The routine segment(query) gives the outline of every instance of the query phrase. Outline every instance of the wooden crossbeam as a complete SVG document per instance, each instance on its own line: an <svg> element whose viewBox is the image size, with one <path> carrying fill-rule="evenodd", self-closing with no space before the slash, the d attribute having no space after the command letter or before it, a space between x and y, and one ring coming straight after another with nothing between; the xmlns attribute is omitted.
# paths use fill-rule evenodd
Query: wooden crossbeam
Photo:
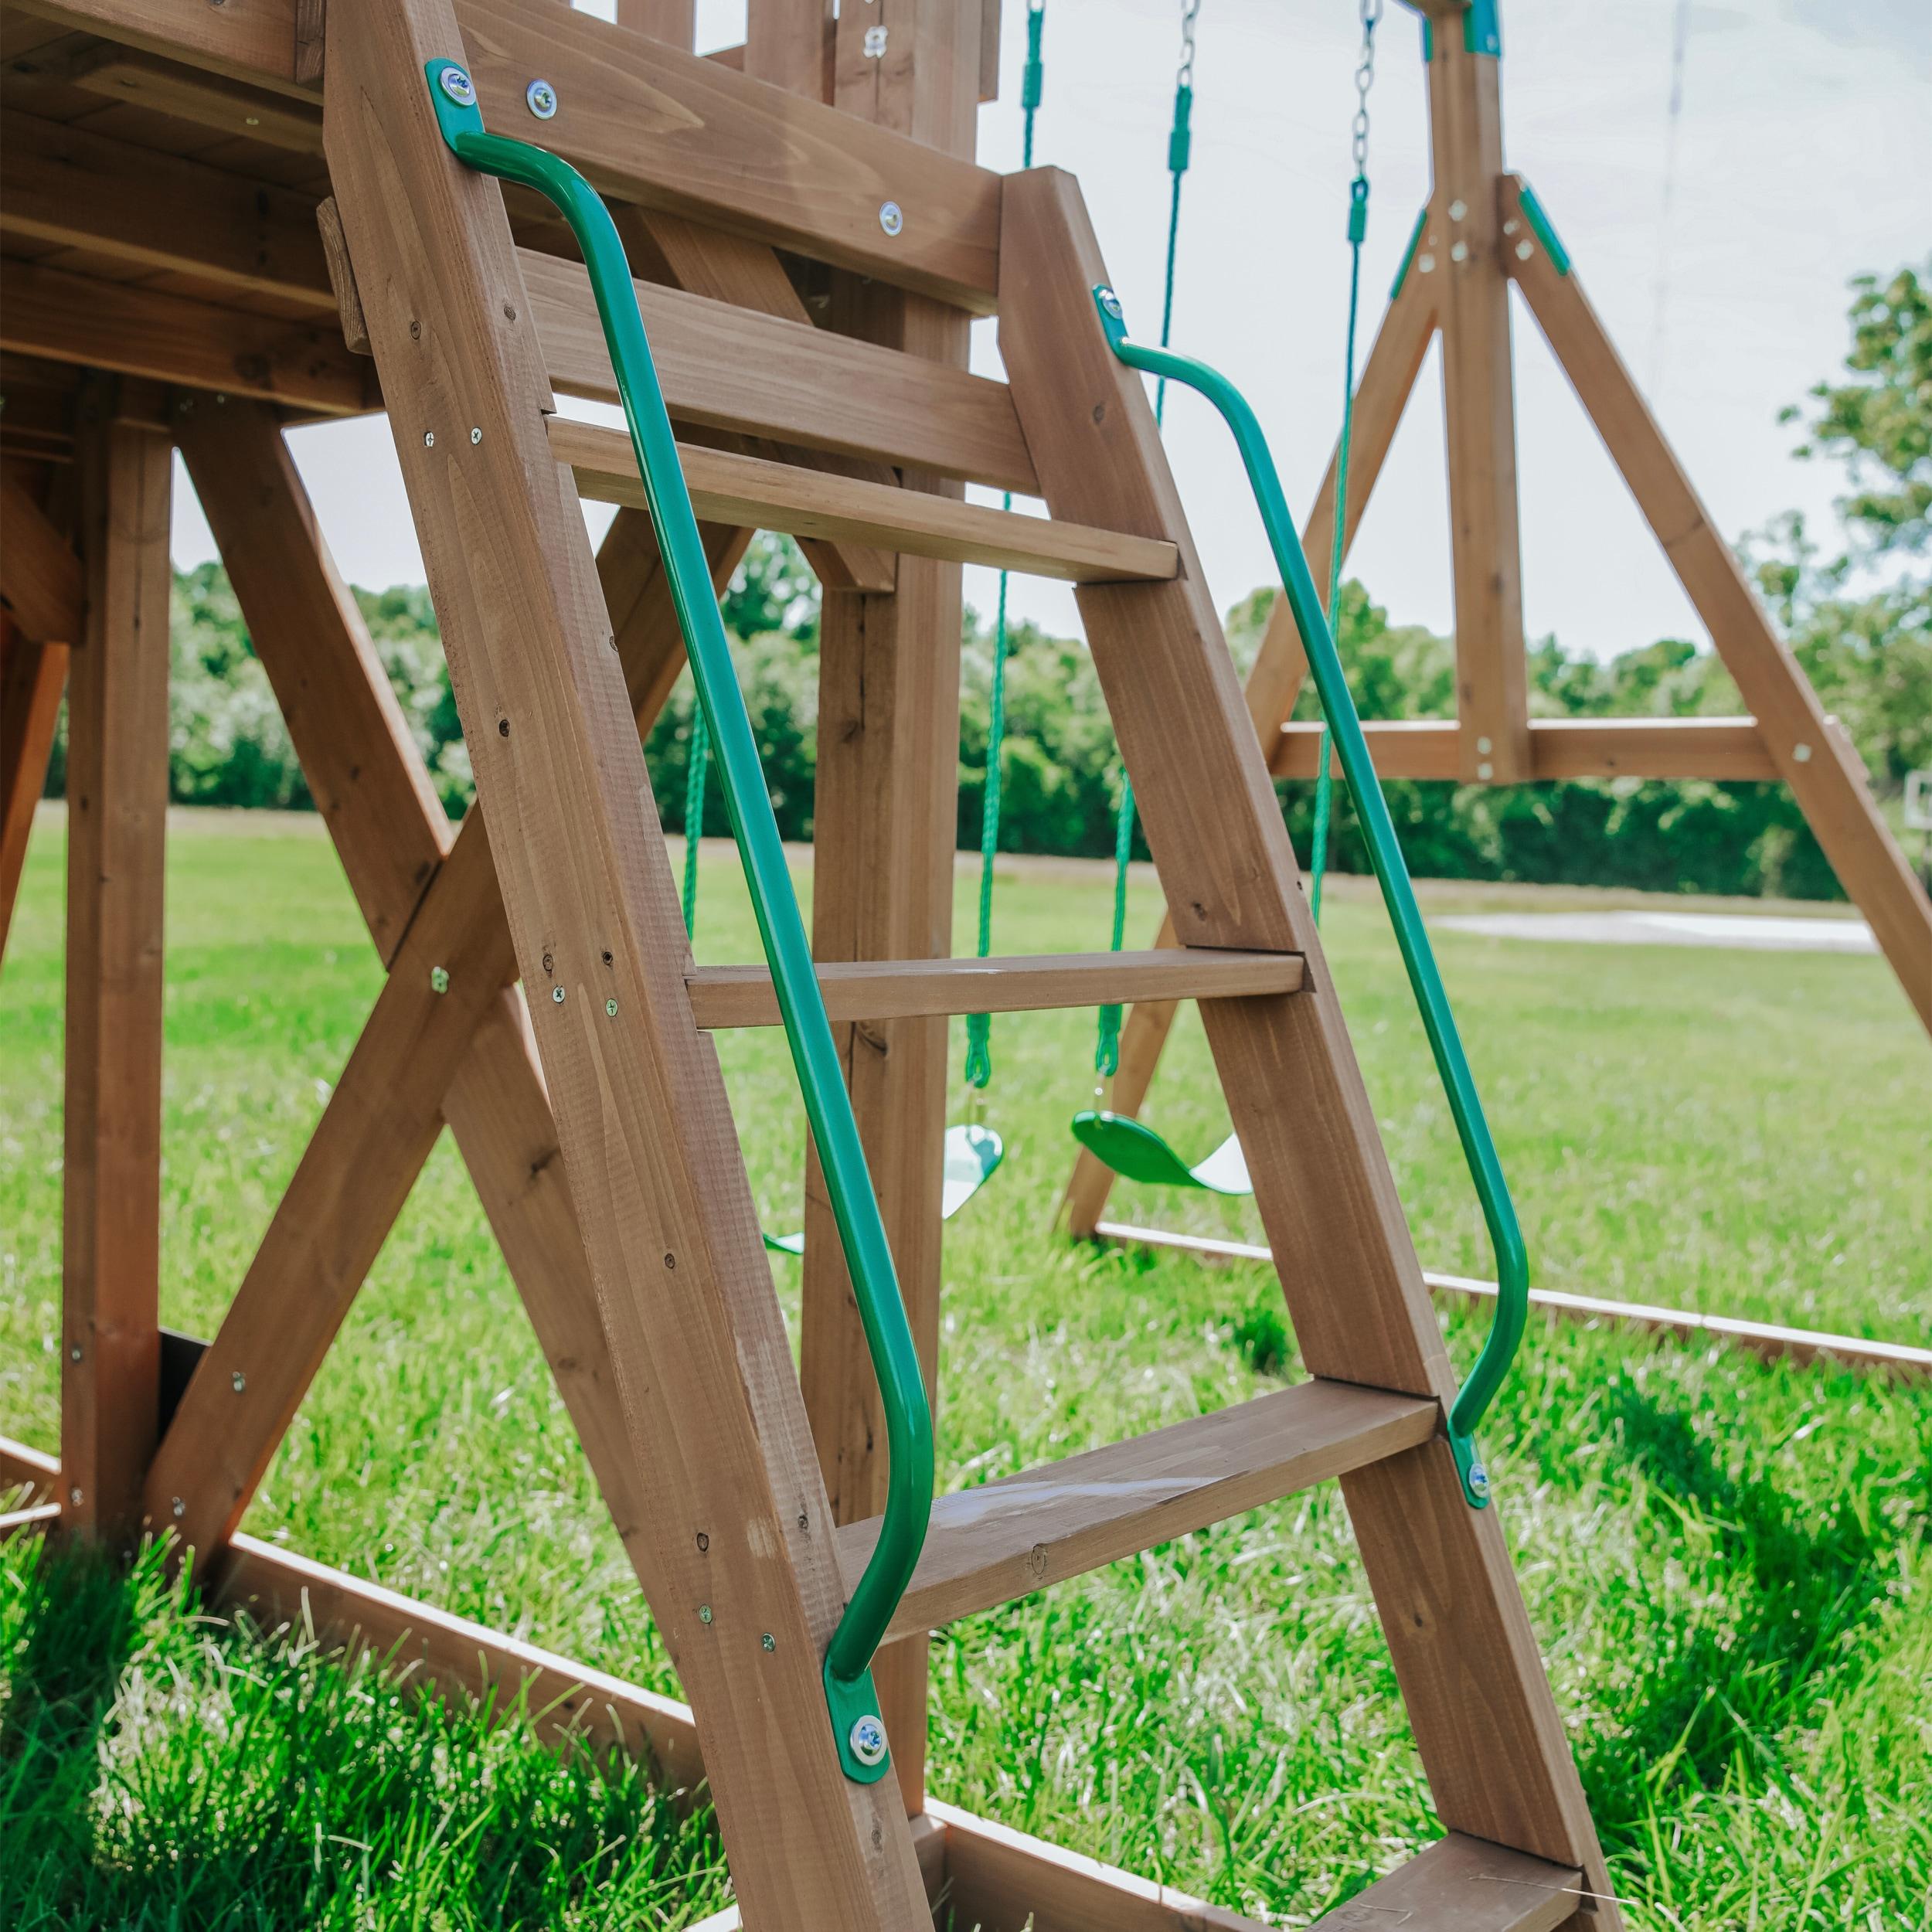
<svg viewBox="0 0 1932 1932"><path fill-rule="evenodd" d="M1462 1834L1451 1834L1315 1922L1310 1932L1358 1932L1358 1928L1413 1923L1443 1932L1551 1932L1577 1920L1586 1900L1581 1874L1576 1868L1539 1859Z"/></svg>
<svg viewBox="0 0 1932 1932"><path fill-rule="evenodd" d="M1428 1440L1440 1426L1440 1410L1433 1400L1312 1381L937 1499L920 1564L893 1619L894 1637L930 1630L1179 1537ZM878 1539L879 1518L841 1528L839 1555L849 1579L856 1580Z"/></svg>
<svg viewBox="0 0 1932 1932"><path fill-rule="evenodd" d="M1298 991L1304 982L1304 962L1295 954L1175 949L1169 951L900 961L872 960L826 962L818 971L828 1017L837 1022L1063 1009L1138 999L1261 996ZM695 968L686 977L695 1023L705 1029L778 1026L781 1019L768 967L729 964Z"/></svg>
<svg viewBox="0 0 1932 1932"><path fill-rule="evenodd" d="M1530 721L1529 782L1549 782L1588 777L1697 778L1729 782L1775 781L1780 773L1755 720L1750 718L1670 717L1652 719L1539 718ZM1454 720L1365 721L1364 733L1377 773L1385 779L1454 781L1461 777L1461 728ZM1270 769L1279 778L1308 781L1315 777L1320 725L1292 722L1280 727ZM1332 770L1339 776L1339 762L1332 756Z"/></svg>
<svg viewBox="0 0 1932 1932"><path fill-rule="evenodd" d="M60 362L107 369L199 388L279 401L325 415L356 413L375 406L379 396L368 364L349 352L332 318L311 324L271 318L141 286L108 281L14 259L5 263L0 306L0 346Z"/></svg>
<svg viewBox="0 0 1932 1932"><path fill-rule="evenodd" d="M319 157L321 152L321 115L315 104L267 94L258 87L209 73L155 54L121 49L110 44L97 49L67 77L70 84L123 104L296 153Z"/></svg>
<svg viewBox="0 0 1932 1932"><path fill-rule="evenodd" d="M0 472L0 601L23 635L36 644L70 645L81 638L85 614L85 586L82 566L72 546L23 484L12 475Z"/></svg>
<svg viewBox="0 0 1932 1932"><path fill-rule="evenodd" d="M0 957L4 956L38 801L44 787L66 679L68 649L63 644L44 645L28 637L3 613L0 613Z"/></svg>
<svg viewBox="0 0 1932 1932"><path fill-rule="evenodd" d="M639 281L634 291L668 407L675 419L937 471L1026 495L1038 485L1005 385L964 369L702 296ZM617 400L614 376L581 264L524 250L519 257L550 379L563 392L608 403Z"/></svg>
<svg viewBox="0 0 1932 1932"><path fill-rule="evenodd" d="M0 123L0 165L5 170L8 192L0 203L0 232L83 249L154 268L186 272L248 292L327 308L332 300L316 226L315 198L145 146L11 110Z"/></svg>
<svg viewBox="0 0 1932 1932"><path fill-rule="evenodd" d="M1022 515L787 463L685 444L679 447L687 486L700 518L822 539L845 539L892 550L1073 582L1104 582L1172 576L1177 566L1172 545ZM627 434L560 416L549 420L551 450L574 471L580 492L593 499L642 506L646 500Z"/></svg>

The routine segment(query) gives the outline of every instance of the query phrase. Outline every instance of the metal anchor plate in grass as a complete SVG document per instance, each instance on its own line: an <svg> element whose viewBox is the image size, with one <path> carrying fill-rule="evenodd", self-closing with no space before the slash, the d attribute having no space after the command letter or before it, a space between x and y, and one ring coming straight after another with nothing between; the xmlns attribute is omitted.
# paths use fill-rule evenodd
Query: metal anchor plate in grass
<svg viewBox="0 0 1932 1932"><path fill-rule="evenodd" d="M1189 1166L1158 1133L1136 1119L1107 1111L1088 1110L1075 1115L1071 1130L1080 1143L1107 1168L1126 1179L1151 1185L1195 1188L1230 1196L1247 1196L1253 1192L1247 1165L1236 1136L1232 1134L1200 1162Z"/></svg>
<svg viewBox="0 0 1932 1932"><path fill-rule="evenodd" d="M966 1205L1002 1163L1005 1151L1002 1136L990 1128L978 1124L958 1124L948 1128L945 1135L941 1212L943 1219L950 1219ZM805 1239L802 1231L781 1236L764 1233L764 1245L768 1250L802 1257Z"/></svg>

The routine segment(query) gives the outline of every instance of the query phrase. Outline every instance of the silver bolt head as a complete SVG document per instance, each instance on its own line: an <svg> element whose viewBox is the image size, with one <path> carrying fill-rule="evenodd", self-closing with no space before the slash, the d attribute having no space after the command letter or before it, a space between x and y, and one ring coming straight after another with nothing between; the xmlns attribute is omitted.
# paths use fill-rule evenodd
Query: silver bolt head
<svg viewBox="0 0 1932 1932"><path fill-rule="evenodd" d="M1476 743L1476 748L1479 754L1488 755L1493 750L1492 740L1486 736L1478 736Z"/></svg>
<svg viewBox="0 0 1932 1932"><path fill-rule="evenodd" d="M1097 298L1100 306L1109 316L1117 320L1121 319L1124 315L1123 305L1117 293L1110 287L1101 289Z"/></svg>
<svg viewBox="0 0 1932 1932"><path fill-rule="evenodd" d="M1485 760L1478 763L1477 773L1478 779L1485 782L1493 779L1495 767L1492 762Z"/></svg>
<svg viewBox="0 0 1932 1932"><path fill-rule="evenodd" d="M247 1385L245 1373L237 1370L231 1376L231 1385L235 1393L239 1393L244 1392Z"/></svg>
<svg viewBox="0 0 1932 1932"><path fill-rule="evenodd" d="M527 108L535 117L546 121L554 117L558 108L558 97L551 83L543 79L532 80L526 89L526 99Z"/></svg>
<svg viewBox="0 0 1932 1932"><path fill-rule="evenodd" d="M425 447L434 447L435 439L434 430L426 430L423 434L423 441Z"/></svg>
<svg viewBox="0 0 1932 1932"><path fill-rule="evenodd" d="M551 997L553 1003L559 1005L564 1003L566 998L566 990L563 985L560 985L553 987Z"/></svg>
<svg viewBox="0 0 1932 1932"><path fill-rule="evenodd" d="M69 1502L71 1505L77 1507L81 1504L83 1499L83 1492L78 1485L70 1488L69 1493Z"/></svg>
<svg viewBox="0 0 1932 1932"><path fill-rule="evenodd" d="M853 1755L860 1763L869 1767L883 1763L886 1753L886 1740L883 1724L876 1715L866 1715L855 1719L849 1734L849 1743Z"/></svg>
<svg viewBox="0 0 1932 1932"><path fill-rule="evenodd" d="M1515 253L1519 260L1528 260L1534 253L1532 243L1526 240L1518 241L1515 246Z"/></svg>
<svg viewBox="0 0 1932 1932"><path fill-rule="evenodd" d="M882 230L889 237L896 237L902 232L904 224L903 210L896 201L889 199L881 204L879 211L879 219Z"/></svg>
<svg viewBox="0 0 1932 1932"><path fill-rule="evenodd" d="M83 1351L80 1344L76 1343L71 1345L70 1351L70 1359L75 1363L80 1363L83 1359Z"/></svg>
<svg viewBox="0 0 1932 1932"><path fill-rule="evenodd" d="M1475 1495L1486 1497L1490 1492L1490 1479L1485 1467L1479 1461L1471 1464L1468 1476L1469 1488Z"/></svg>
<svg viewBox="0 0 1932 1932"><path fill-rule="evenodd" d="M605 1009L608 1016L615 1017L618 1011L618 1004L615 998L609 998L605 1003Z"/></svg>
<svg viewBox="0 0 1932 1932"><path fill-rule="evenodd" d="M1468 243L1459 240L1453 243L1450 252L1452 261L1461 262L1468 259L1470 253Z"/></svg>
<svg viewBox="0 0 1932 1932"><path fill-rule="evenodd" d="M708 1625L713 1621L713 1613L711 1607L707 1604L699 1606L698 1612L699 1618L701 1623Z"/></svg>
<svg viewBox="0 0 1932 1932"><path fill-rule="evenodd" d="M1451 203L1448 211L1451 220L1461 221L1468 213L1466 202L1459 198Z"/></svg>
<svg viewBox="0 0 1932 1932"><path fill-rule="evenodd" d="M776 1646L775 1638L773 1634L767 1632L761 1634L761 1647L766 1652L775 1652Z"/></svg>
<svg viewBox="0 0 1932 1932"><path fill-rule="evenodd" d="M1801 764L1808 762L1812 756L1812 748L1808 743L1799 743L1794 745L1792 755L1794 761Z"/></svg>
<svg viewBox="0 0 1932 1932"><path fill-rule="evenodd" d="M473 446L479 444L482 439L482 434L480 427L472 427L469 434L469 440Z"/></svg>
<svg viewBox="0 0 1932 1932"><path fill-rule="evenodd" d="M433 992L439 995L446 994L451 982L450 975L446 968L438 965L430 969L429 981Z"/></svg>
<svg viewBox="0 0 1932 1932"><path fill-rule="evenodd" d="M459 106L471 107L475 104L477 97L471 78L459 66L451 64L444 66L438 74L438 83L447 97Z"/></svg>
<svg viewBox="0 0 1932 1932"><path fill-rule="evenodd" d="M172 1513L177 1520L185 1517L185 1502L181 1498L177 1497L172 1499Z"/></svg>

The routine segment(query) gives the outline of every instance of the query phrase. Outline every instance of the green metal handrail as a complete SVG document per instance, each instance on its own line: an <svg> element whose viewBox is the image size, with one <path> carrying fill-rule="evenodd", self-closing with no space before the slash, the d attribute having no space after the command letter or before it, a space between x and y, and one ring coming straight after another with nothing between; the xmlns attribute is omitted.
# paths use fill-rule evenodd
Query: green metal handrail
<svg viewBox="0 0 1932 1932"><path fill-rule="evenodd" d="M1485 1506L1491 1484L1474 1444L1474 1431L1494 1400L1525 1330L1529 1302L1528 1261L1519 1226L1341 662L1264 434L1250 405L1225 376L1195 359L1128 340L1120 301L1110 288L1094 290L1102 328L1114 354L1131 368L1195 389L1216 406L1233 431L1257 499L1388 910L1495 1250L1499 1289L1496 1315L1477 1362L1449 1410L1448 1436L1468 1500L1475 1508Z"/></svg>
<svg viewBox="0 0 1932 1932"><path fill-rule="evenodd" d="M842 1764L849 1778L869 1783L883 1776L889 1756L869 1665L910 1580L926 1536L934 1490L934 1445L930 1405L744 702L734 672L711 577L621 243L600 197L569 163L538 146L485 132L470 75L459 62L438 59L425 65L430 96L445 143L465 166L534 189L556 206L573 231L586 264L721 784L882 1396L889 1459L888 1494L879 1539L832 1637L824 1663L824 1683ZM539 82L531 89L533 112L554 111L554 96L539 96Z"/></svg>

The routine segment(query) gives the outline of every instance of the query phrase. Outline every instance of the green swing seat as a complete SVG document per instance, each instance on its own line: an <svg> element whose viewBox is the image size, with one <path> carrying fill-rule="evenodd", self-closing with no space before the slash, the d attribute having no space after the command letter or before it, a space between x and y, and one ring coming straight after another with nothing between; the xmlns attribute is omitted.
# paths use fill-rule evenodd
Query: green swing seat
<svg viewBox="0 0 1932 1932"><path fill-rule="evenodd" d="M1138 1120L1110 1111L1088 1110L1075 1115L1071 1126L1075 1138L1104 1165L1124 1179L1149 1185L1194 1188L1236 1198L1251 1196L1253 1190L1246 1160L1236 1136L1231 1134L1203 1160L1190 1167L1160 1134Z"/></svg>
<svg viewBox="0 0 1932 1932"><path fill-rule="evenodd" d="M999 1166L1005 1153L1002 1138L992 1129L977 1124L957 1124L947 1129L942 1189L942 1219L950 1219L968 1202ZM764 1233L764 1245L769 1250L802 1257L805 1239L802 1231L781 1236Z"/></svg>

